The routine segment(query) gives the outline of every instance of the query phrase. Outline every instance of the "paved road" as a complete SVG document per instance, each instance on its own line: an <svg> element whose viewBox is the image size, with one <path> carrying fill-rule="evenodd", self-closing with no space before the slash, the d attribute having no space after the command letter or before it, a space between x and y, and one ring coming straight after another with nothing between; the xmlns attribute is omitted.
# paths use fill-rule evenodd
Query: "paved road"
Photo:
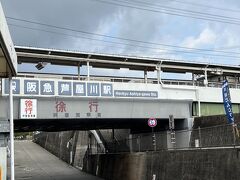
<svg viewBox="0 0 240 180"><path fill-rule="evenodd" d="M101 180L101 179L91 175L89 175L74 168L48 152L44 149L34 143L30 141L15 141L15 172L16 180Z"/></svg>

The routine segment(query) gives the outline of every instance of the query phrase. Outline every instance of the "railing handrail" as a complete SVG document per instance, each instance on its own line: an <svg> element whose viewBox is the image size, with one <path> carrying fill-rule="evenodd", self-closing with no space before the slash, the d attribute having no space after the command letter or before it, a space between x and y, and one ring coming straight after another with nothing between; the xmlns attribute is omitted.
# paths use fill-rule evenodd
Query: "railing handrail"
<svg viewBox="0 0 240 180"><path fill-rule="evenodd" d="M88 77L84 75L85 76L82 75L79 77L75 75L54 75L48 74L50 75L42 74L19 74L19 77L23 77L28 78L26 77L37 78L51 78L56 79L73 80L77 80L79 79L83 81L88 81L86 80L92 81L96 81L113 82L132 83L139 83L156 84L161 83L155 78L148 78L146 82L145 82L144 78L134 77L129 77L101 76L90 76L89 80ZM169 85L188 86L192 86L203 87L205 86L203 82L204 81L198 81L179 79L163 79L160 81L164 84ZM208 83L207 87L220 88L222 87L222 82L214 81L208 81ZM233 88L240 89L240 83L233 82L229 82L230 89L231 88Z"/></svg>

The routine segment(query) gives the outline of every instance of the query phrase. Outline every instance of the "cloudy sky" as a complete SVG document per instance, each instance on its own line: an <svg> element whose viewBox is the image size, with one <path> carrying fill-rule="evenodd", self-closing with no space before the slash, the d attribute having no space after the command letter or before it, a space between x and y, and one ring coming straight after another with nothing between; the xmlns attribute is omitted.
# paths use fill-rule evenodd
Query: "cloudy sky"
<svg viewBox="0 0 240 180"><path fill-rule="evenodd" d="M240 0L203 0L199 1L185 0L77 0L43 0L39 1L35 0L1 0L13 39L15 45L32 46L37 47L70 50L129 55L160 57L191 61L199 61L240 65Z"/></svg>

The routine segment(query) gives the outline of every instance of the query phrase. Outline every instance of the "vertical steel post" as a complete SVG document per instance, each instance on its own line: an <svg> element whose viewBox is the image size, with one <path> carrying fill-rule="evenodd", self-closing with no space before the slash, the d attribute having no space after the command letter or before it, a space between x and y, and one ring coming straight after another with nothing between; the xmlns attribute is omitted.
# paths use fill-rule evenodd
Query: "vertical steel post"
<svg viewBox="0 0 240 180"><path fill-rule="evenodd" d="M195 85L195 77L193 72L192 74L192 83L194 87Z"/></svg>
<svg viewBox="0 0 240 180"><path fill-rule="evenodd" d="M80 80L80 63L78 63L78 80Z"/></svg>
<svg viewBox="0 0 240 180"><path fill-rule="evenodd" d="M112 128L112 138L113 148L114 154L116 151L116 145L115 132L114 128Z"/></svg>
<svg viewBox="0 0 240 180"><path fill-rule="evenodd" d="M198 102L198 117L201 117L201 105L200 96L199 89L196 90Z"/></svg>
<svg viewBox="0 0 240 180"><path fill-rule="evenodd" d="M235 128L235 124L232 124L233 138L233 144L235 148L236 143L236 139Z"/></svg>
<svg viewBox="0 0 240 180"><path fill-rule="evenodd" d="M202 143L201 130L200 126L198 127L199 141L199 147L201 148L202 147Z"/></svg>
<svg viewBox="0 0 240 180"><path fill-rule="evenodd" d="M133 151L133 139L132 134L129 134L129 141L128 139L130 153L134 152Z"/></svg>
<svg viewBox="0 0 240 180"><path fill-rule="evenodd" d="M70 153L70 162L69 160L70 163L68 164L73 165L73 152L71 148Z"/></svg>
<svg viewBox="0 0 240 180"><path fill-rule="evenodd" d="M89 61L87 61L87 79L89 82L90 78L90 68Z"/></svg>
<svg viewBox="0 0 240 180"><path fill-rule="evenodd" d="M234 76L235 80L235 88L237 88L238 80L237 76L236 75Z"/></svg>
<svg viewBox="0 0 240 180"><path fill-rule="evenodd" d="M162 62L163 61L161 61L158 67L159 71L159 83L162 84L162 76L161 72L162 66L161 68Z"/></svg>
<svg viewBox="0 0 240 180"><path fill-rule="evenodd" d="M208 86L208 82L207 69L205 69L204 74L204 84L206 88Z"/></svg>
<svg viewBox="0 0 240 180"><path fill-rule="evenodd" d="M201 103L199 99L198 102L198 116L201 117Z"/></svg>
<svg viewBox="0 0 240 180"><path fill-rule="evenodd" d="M144 82L147 83L147 70L144 70Z"/></svg>
<svg viewBox="0 0 240 180"><path fill-rule="evenodd" d="M154 131L154 127L152 127L152 140L153 150L156 151L156 136Z"/></svg>
<svg viewBox="0 0 240 180"><path fill-rule="evenodd" d="M160 67L157 67L157 84L160 84Z"/></svg>
<svg viewBox="0 0 240 180"><path fill-rule="evenodd" d="M13 113L13 102L12 85L12 78L13 77L9 76L9 112L10 128L10 148L11 156L10 160L11 172L11 180L15 180L15 176L14 161L14 130Z"/></svg>
<svg viewBox="0 0 240 180"><path fill-rule="evenodd" d="M139 135L137 140L138 142L138 152L142 151L141 150L141 142L140 135Z"/></svg>

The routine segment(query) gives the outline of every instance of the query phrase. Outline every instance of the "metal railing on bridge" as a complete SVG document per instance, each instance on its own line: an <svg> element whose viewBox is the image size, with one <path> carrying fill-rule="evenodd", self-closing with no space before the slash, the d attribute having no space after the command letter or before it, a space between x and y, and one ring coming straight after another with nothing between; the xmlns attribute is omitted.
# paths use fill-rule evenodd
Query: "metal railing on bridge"
<svg viewBox="0 0 240 180"><path fill-rule="evenodd" d="M156 84L160 84L156 78L149 78L146 80L142 78L132 77L121 77L115 76L117 77L111 76L90 76L92 77L82 76L78 77L74 75L70 75L64 74L66 75L51 74L45 75L47 74L35 74L29 73L23 74L25 73L20 73L19 76L20 77L42 78L56 79L69 80L91 81L108 82L132 83L139 83ZM171 79L162 79L161 82L165 85L189 86L195 86L204 87L205 85L203 81L195 80L191 80ZM208 81L207 87L221 88L222 86L222 82L214 81ZM231 88L235 88L240 89L240 83L234 82L229 82L229 87ZM1 78L0 81L0 90L2 89L1 86Z"/></svg>

